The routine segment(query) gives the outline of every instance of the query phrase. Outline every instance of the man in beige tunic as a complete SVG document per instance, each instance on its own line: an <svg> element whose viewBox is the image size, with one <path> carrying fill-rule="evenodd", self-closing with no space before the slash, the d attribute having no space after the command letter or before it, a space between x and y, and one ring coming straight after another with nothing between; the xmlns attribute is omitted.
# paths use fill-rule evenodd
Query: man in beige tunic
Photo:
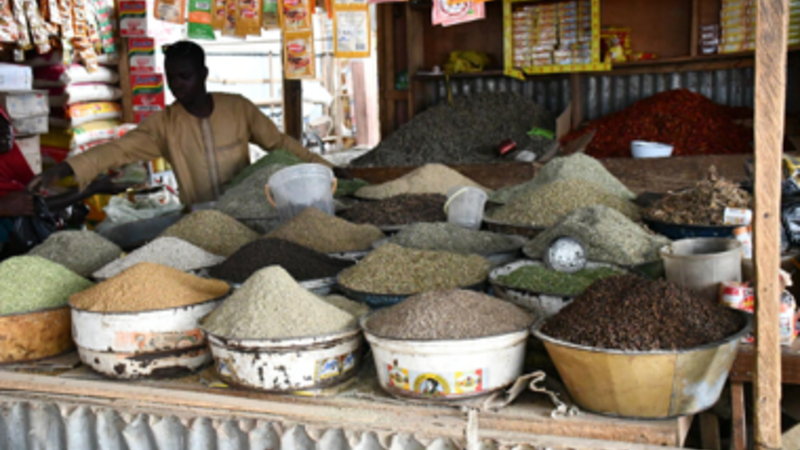
<svg viewBox="0 0 800 450"><path fill-rule="evenodd" d="M58 180L74 174L78 183L83 187L101 174L129 163L152 160L162 156L171 164L178 182L181 201L186 205L216 200L221 195L221 187L232 179L236 174L250 163L248 144L252 142L267 150L285 149L308 162L319 163L331 167L330 163L305 148L295 140L279 131L275 124L250 101L239 95L222 93L207 93L205 83L208 75L203 48L191 42L182 41L168 47L165 52L165 66L168 86L177 101L162 111L149 116L136 128L120 139L94 148L75 156L44 172L39 180L34 181L33 185L49 186ZM339 176L344 175L339 169L334 169Z"/></svg>

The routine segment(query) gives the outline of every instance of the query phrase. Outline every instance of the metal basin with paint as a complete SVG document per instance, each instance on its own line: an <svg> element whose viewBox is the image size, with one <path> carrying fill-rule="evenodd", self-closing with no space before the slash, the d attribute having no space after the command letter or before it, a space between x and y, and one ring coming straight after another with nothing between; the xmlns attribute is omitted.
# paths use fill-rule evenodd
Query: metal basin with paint
<svg viewBox="0 0 800 450"><path fill-rule="evenodd" d="M72 335L82 362L96 371L108 377L118 379L163 378L183 376L197 371L212 362L205 335L200 328L200 320L219 306L224 299L220 298L193 305L159 310L113 313L86 311L72 307Z"/></svg>
<svg viewBox="0 0 800 450"><path fill-rule="evenodd" d="M68 305L39 311L5 315L0 316L0 363L11 363L37 360L55 356L66 352L74 348L70 333L70 311Z"/></svg>
<svg viewBox="0 0 800 450"><path fill-rule="evenodd" d="M369 316L361 320L366 338L371 347L380 385L386 391L395 396L431 400L457 400L485 395L511 385L523 372L526 345L529 332L528 328L498 335L471 339L445 340L407 340L382 337L369 331Z"/></svg>
<svg viewBox="0 0 800 450"><path fill-rule="evenodd" d="M742 311L737 311L745 322L744 327L737 333L723 340L690 349L674 351L624 351L581 346L553 338L540 331L546 320L538 322L533 328L533 334L543 342L571 397L580 407L596 413L627 418L654 419L670 418L698 413L713 406L719 398L735 358L740 340L750 332L752 325L752 316Z"/></svg>
<svg viewBox="0 0 800 450"><path fill-rule="evenodd" d="M327 388L340 384L355 375L362 359L364 343L361 329L356 327L350 330L323 336L314 337L279 339L248 339L228 338L206 331L218 374L223 380L232 385L265 391L278 392L289 392Z"/></svg>

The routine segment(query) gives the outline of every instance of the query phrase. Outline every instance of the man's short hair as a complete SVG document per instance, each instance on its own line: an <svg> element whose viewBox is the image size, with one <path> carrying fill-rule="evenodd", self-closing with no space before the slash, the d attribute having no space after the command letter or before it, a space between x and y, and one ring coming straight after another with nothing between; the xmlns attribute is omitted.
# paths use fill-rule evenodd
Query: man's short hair
<svg viewBox="0 0 800 450"><path fill-rule="evenodd" d="M189 61L196 67L200 68L205 67L205 53L202 47L191 41L178 41L178 42L163 47L163 51L166 59L184 59Z"/></svg>

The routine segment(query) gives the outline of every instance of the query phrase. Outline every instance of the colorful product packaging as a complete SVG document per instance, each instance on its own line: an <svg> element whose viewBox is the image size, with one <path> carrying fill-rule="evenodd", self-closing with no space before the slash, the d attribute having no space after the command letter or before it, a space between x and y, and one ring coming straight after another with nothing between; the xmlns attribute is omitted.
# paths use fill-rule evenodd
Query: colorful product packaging
<svg viewBox="0 0 800 450"><path fill-rule="evenodd" d="M335 57L346 58L365 58L370 56L370 37L371 35L369 10L367 6L357 9L338 9L334 10L334 51Z"/></svg>
<svg viewBox="0 0 800 450"><path fill-rule="evenodd" d="M190 39L209 40L215 40L215 35L212 23L212 0L189 0L189 12L187 34Z"/></svg>
<svg viewBox="0 0 800 450"><path fill-rule="evenodd" d="M156 0L154 11L154 18L164 21L180 25L184 24L185 19L184 15L186 5L185 0Z"/></svg>
<svg viewBox="0 0 800 450"><path fill-rule="evenodd" d="M300 32L298 33L284 32L284 70L286 79L313 79L315 75L315 62L313 32Z"/></svg>
<svg viewBox="0 0 800 450"><path fill-rule="evenodd" d="M279 9L281 25L284 32L313 32L312 19L312 12L310 0L279 0Z"/></svg>
<svg viewBox="0 0 800 450"><path fill-rule="evenodd" d="M121 0L119 3L119 12L120 36L125 37L143 37L147 35L147 19L146 15L147 7L146 1L134 0Z"/></svg>
<svg viewBox="0 0 800 450"><path fill-rule="evenodd" d="M238 0L236 28L236 36L260 36L261 32L262 16L262 7L261 0Z"/></svg>
<svg viewBox="0 0 800 450"><path fill-rule="evenodd" d="M129 69L132 74L148 74L156 72L155 46L155 40L152 38L130 38L128 42L128 47Z"/></svg>
<svg viewBox="0 0 800 450"><path fill-rule="evenodd" d="M214 30L223 30L226 20L226 0L211 0L212 11L211 12L211 25Z"/></svg>
<svg viewBox="0 0 800 450"><path fill-rule="evenodd" d="M163 75L159 74L149 74L145 75L131 75L132 103L132 107L134 115L134 122L138 124L148 116L165 108L165 101Z"/></svg>
<svg viewBox="0 0 800 450"><path fill-rule="evenodd" d="M280 27L280 23L278 9L278 0L263 0L262 13L262 28L266 29L266 30L278 28Z"/></svg>

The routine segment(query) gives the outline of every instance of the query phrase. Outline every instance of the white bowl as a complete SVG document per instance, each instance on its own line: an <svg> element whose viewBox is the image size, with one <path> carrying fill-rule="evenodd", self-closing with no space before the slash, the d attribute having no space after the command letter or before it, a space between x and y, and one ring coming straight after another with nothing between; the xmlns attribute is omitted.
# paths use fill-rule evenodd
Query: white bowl
<svg viewBox="0 0 800 450"><path fill-rule="evenodd" d="M662 158L671 156L674 149L671 145L653 142L635 140L631 142L631 151L634 158Z"/></svg>

